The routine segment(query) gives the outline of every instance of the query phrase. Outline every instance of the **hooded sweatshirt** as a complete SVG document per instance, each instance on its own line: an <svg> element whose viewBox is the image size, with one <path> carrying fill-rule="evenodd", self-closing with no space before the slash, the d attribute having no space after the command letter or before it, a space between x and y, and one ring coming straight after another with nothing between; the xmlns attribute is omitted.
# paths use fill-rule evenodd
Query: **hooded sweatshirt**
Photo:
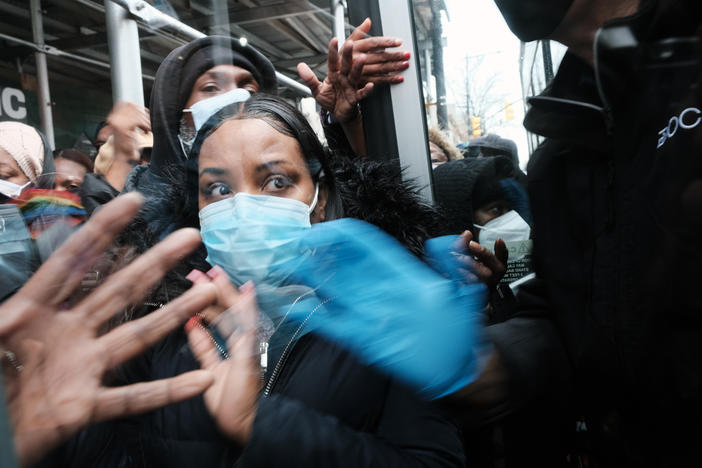
<svg viewBox="0 0 702 468"><path fill-rule="evenodd" d="M190 42L174 50L164 59L157 72L149 106L154 140L150 164L137 167L129 174L123 192L140 191L147 199L140 215L151 232L162 238L174 230L177 222L184 216L179 207L171 202L178 197L172 196L185 175L185 166L187 159L178 136L182 113L197 78L212 67L225 64L235 65L249 70L260 85L260 92L276 94L277 84L274 67L268 59L251 47L243 46L235 39L217 36L210 36Z"/></svg>

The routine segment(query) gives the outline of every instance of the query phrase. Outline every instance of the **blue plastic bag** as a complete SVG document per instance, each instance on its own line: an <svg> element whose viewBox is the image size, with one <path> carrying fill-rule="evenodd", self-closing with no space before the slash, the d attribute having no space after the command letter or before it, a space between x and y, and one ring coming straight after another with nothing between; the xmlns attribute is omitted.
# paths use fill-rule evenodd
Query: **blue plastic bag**
<svg viewBox="0 0 702 468"><path fill-rule="evenodd" d="M376 367L411 386L426 398L436 398L452 393L473 381L479 373L479 354L481 347L481 312L485 304L485 287L479 283L467 283L456 255L456 236L433 239L426 244L427 264L416 258L391 237L376 227L353 218L315 224L302 238L303 250L307 251L302 262L291 274L295 281L316 290L316 295L328 302L311 316L303 309L291 312L290 318L300 321L307 319L309 327L349 350L363 361Z"/></svg>

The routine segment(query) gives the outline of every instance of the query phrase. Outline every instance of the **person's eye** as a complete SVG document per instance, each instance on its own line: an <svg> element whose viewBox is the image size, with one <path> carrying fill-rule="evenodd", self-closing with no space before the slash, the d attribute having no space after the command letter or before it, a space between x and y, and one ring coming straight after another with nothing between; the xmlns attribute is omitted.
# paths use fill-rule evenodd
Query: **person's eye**
<svg viewBox="0 0 702 468"><path fill-rule="evenodd" d="M71 184L67 187L67 191L71 192L72 193L77 193L80 189L80 185L75 184Z"/></svg>
<svg viewBox="0 0 702 468"><path fill-rule="evenodd" d="M210 184L207 188L206 193L207 197L225 197L228 195L232 194L232 190L227 184L219 182Z"/></svg>
<svg viewBox="0 0 702 468"><path fill-rule="evenodd" d="M263 190L269 192L277 192L285 189L293 185L292 181L288 177L281 175L273 175L268 178L264 184Z"/></svg>
<svg viewBox="0 0 702 468"><path fill-rule="evenodd" d="M211 93L219 92L220 88L217 84L213 83L208 83L210 84L207 84L203 87L200 89L204 92Z"/></svg>

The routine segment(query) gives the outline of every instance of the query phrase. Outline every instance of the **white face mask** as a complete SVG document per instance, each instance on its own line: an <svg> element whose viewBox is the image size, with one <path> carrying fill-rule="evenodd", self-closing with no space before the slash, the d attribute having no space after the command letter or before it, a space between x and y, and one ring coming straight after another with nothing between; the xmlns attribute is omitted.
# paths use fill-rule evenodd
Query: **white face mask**
<svg viewBox="0 0 702 468"><path fill-rule="evenodd" d="M31 182L27 182L26 184L20 186L20 185L4 180L0 180L0 193L6 197L15 199L21 194L23 190L31 184Z"/></svg>
<svg viewBox="0 0 702 468"><path fill-rule="evenodd" d="M182 113L190 113L192 117L194 128L190 127L183 117L181 119L178 137L184 154L188 157L198 132L211 116L228 105L239 102L244 102L250 98L251 93L244 89L238 88L197 102L189 108L183 109Z"/></svg>
<svg viewBox="0 0 702 468"><path fill-rule="evenodd" d="M478 236L479 243L484 247L494 251L495 242L500 238L507 242L514 242L528 240L530 237L531 229L529 225L516 211L512 210L490 221L483 226L475 224L474 226L480 229Z"/></svg>
<svg viewBox="0 0 702 468"><path fill-rule="evenodd" d="M247 101L251 96L250 92L241 88L237 88L232 90L197 102L189 108L183 110L184 113L191 113L195 130L197 133L211 116L223 108L234 103Z"/></svg>

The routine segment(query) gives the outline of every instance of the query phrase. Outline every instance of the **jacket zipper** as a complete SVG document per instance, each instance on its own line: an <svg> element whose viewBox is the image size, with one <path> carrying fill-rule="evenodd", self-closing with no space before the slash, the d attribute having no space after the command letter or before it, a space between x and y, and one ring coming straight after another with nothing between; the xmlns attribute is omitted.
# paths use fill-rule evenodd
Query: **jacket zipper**
<svg viewBox="0 0 702 468"><path fill-rule="evenodd" d="M284 365L291 350L292 345L298 335L315 312L322 306L331 301L331 299L325 299L311 311L297 329L286 346L274 369L268 382L263 392L263 397L268 397L282 368Z"/></svg>

